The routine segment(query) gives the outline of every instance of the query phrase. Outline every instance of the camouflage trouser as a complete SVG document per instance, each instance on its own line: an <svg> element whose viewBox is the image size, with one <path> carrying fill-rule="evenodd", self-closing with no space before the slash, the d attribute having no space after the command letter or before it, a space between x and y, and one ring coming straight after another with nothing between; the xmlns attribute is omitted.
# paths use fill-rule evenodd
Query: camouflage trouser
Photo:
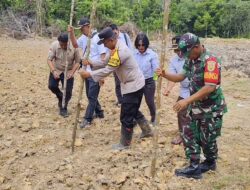
<svg viewBox="0 0 250 190"><path fill-rule="evenodd" d="M187 108L183 110L182 110L177 113L178 124L179 132L182 133L183 129L184 126L189 125L190 121L191 120L189 116L187 116L187 112L188 108ZM177 102L180 100L185 99L179 96L177 100Z"/></svg>
<svg viewBox="0 0 250 190"><path fill-rule="evenodd" d="M185 152L188 159L193 160L200 160L200 156L201 148L202 148L205 158L211 160L211 159L215 159L217 158L218 150L217 146L216 139L221 134L222 120L222 116L217 117L204 119L192 119L190 125L187 125L183 127L183 132L182 134L184 142Z"/></svg>

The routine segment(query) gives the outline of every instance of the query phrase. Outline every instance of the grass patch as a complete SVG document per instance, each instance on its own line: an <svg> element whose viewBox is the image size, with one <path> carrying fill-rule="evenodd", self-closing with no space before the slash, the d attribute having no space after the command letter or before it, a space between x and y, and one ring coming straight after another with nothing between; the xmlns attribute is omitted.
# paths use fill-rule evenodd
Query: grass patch
<svg viewBox="0 0 250 190"><path fill-rule="evenodd" d="M229 190L232 189L232 190L236 188L234 187L239 187L236 189L240 190L243 189L243 190L247 187L249 187L250 183L249 178L250 180L250 176L249 174L243 175L245 174L238 174L240 175L235 174L233 175L231 175L223 176L219 178L216 181L212 182L212 186L213 190L220 190L225 189Z"/></svg>

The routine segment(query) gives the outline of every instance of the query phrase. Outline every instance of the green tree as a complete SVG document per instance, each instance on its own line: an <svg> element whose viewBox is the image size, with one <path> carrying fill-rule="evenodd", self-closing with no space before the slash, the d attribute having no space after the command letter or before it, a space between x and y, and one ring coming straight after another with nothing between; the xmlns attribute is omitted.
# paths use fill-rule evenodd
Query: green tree
<svg viewBox="0 0 250 190"><path fill-rule="evenodd" d="M169 29L178 34L182 34L186 32L191 32L201 36L239 37L250 37L250 0L172 0L171 5ZM129 21L134 22L143 32L156 32L162 29L163 1L164 0L98 0L96 17L96 21L95 25L100 28L107 22L113 22L119 25ZM69 21L71 2L71 0L43 0L43 7L45 18L45 25L47 26L55 24L60 26L64 30L65 30ZM10 8L20 15L25 14L29 16L35 16L35 12L36 0L1 0L0 5L0 11ZM75 26L78 20L84 16L89 16L91 10L92 0L76 0L74 23Z"/></svg>

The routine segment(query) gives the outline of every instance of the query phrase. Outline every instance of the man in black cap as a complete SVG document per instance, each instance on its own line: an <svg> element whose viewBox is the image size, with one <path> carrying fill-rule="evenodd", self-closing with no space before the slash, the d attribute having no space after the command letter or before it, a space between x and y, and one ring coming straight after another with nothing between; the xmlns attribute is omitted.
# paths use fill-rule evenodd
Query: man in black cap
<svg viewBox="0 0 250 190"><path fill-rule="evenodd" d="M67 50L68 37L68 33L61 33L59 36L57 41L53 42L50 48L48 56L48 60L47 62L49 66L50 70L49 80L49 84L48 86L51 91L57 96L58 100L59 114L64 117L68 117L67 105L71 98L74 80L74 74L75 72L78 68L80 64L80 57L78 49L71 48L71 47ZM64 73L66 62L66 56L68 60L68 62L67 83L65 107L63 109L62 104L62 100L63 94L58 87L59 85L60 80L63 86L64 76L65 78Z"/></svg>
<svg viewBox="0 0 250 190"><path fill-rule="evenodd" d="M144 115L140 113L139 109L141 102L143 94L143 88L145 84L144 77L137 64L130 49L121 41L117 40L117 37L110 27L107 27L100 32L99 36L100 40L97 44L104 44L104 46L110 49L110 54L107 58L107 63L106 67L95 71L87 72L83 70L79 71L80 75L84 78L92 77L95 81L99 81L113 72L115 72L121 82L121 91L123 95L120 118L121 124L121 136L119 144L113 145L113 149L120 150L125 149L129 147L132 139L134 123L134 119L142 121L146 121ZM152 131L149 125L145 122L140 125L142 131L141 138L153 136ZM138 114L140 114L142 118L138 119Z"/></svg>
<svg viewBox="0 0 250 190"><path fill-rule="evenodd" d="M128 47L132 52L133 50L132 44L130 38L127 33L124 33L120 31L116 24L115 25L114 23L109 25L112 29L113 31L116 35L118 40L122 40ZM116 105L119 107L121 104L122 100L122 96L121 91L120 82L117 76L114 71L115 87L115 91L117 99L117 101Z"/></svg>
<svg viewBox="0 0 250 190"><path fill-rule="evenodd" d="M98 69L104 67L104 59L107 49L102 45L104 44L99 45L96 43L100 40L96 32L91 33L90 28L90 23L89 19L85 18L84 18L79 21L79 26L82 33L82 36L77 40L74 33L73 27L69 26L68 30L70 34L70 38L74 47L79 47L81 48L83 53L82 54L84 58L86 52L87 46L88 36L92 35L91 36L90 54L88 59L83 59L83 63L87 71L90 71ZM91 78L89 78L85 80L86 88L86 94L88 98L88 105L86 110L85 115L80 125L80 128L86 128L91 126L92 121L94 117L100 118L104 118L104 114L100 104L98 100L98 96L100 91L100 84L102 83L96 82Z"/></svg>

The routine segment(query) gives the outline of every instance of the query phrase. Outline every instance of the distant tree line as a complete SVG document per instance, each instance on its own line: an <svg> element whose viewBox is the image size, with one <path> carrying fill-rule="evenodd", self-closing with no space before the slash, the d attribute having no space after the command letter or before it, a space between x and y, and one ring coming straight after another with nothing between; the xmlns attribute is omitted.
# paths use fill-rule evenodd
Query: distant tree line
<svg viewBox="0 0 250 190"><path fill-rule="evenodd" d="M170 23L170 27L174 32L179 33L183 33L188 31L193 32L203 37L208 36L216 36L228 38L235 37L250 37L250 1L248 0L242 1L244 0L172 0L171 9Z"/></svg>
<svg viewBox="0 0 250 190"><path fill-rule="evenodd" d="M169 29L177 34L181 34L187 32L192 32L204 37L209 36L209 37L216 36L228 38L237 37L245 37L250 38L250 0L171 0L171 7ZM97 15L97 25L99 28L106 22L113 22L120 25L128 21L132 21L142 30L152 32L160 31L162 28L162 24L163 6L164 0L98 0ZM15 12L32 16L37 15L37 3L42 1L43 19L44 25L48 26L56 24L65 29L69 20L71 0L1 0L0 5L1 12L6 9L10 8ZM74 24L83 16L89 16L91 8L92 0L77 0L75 8L75 13Z"/></svg>

